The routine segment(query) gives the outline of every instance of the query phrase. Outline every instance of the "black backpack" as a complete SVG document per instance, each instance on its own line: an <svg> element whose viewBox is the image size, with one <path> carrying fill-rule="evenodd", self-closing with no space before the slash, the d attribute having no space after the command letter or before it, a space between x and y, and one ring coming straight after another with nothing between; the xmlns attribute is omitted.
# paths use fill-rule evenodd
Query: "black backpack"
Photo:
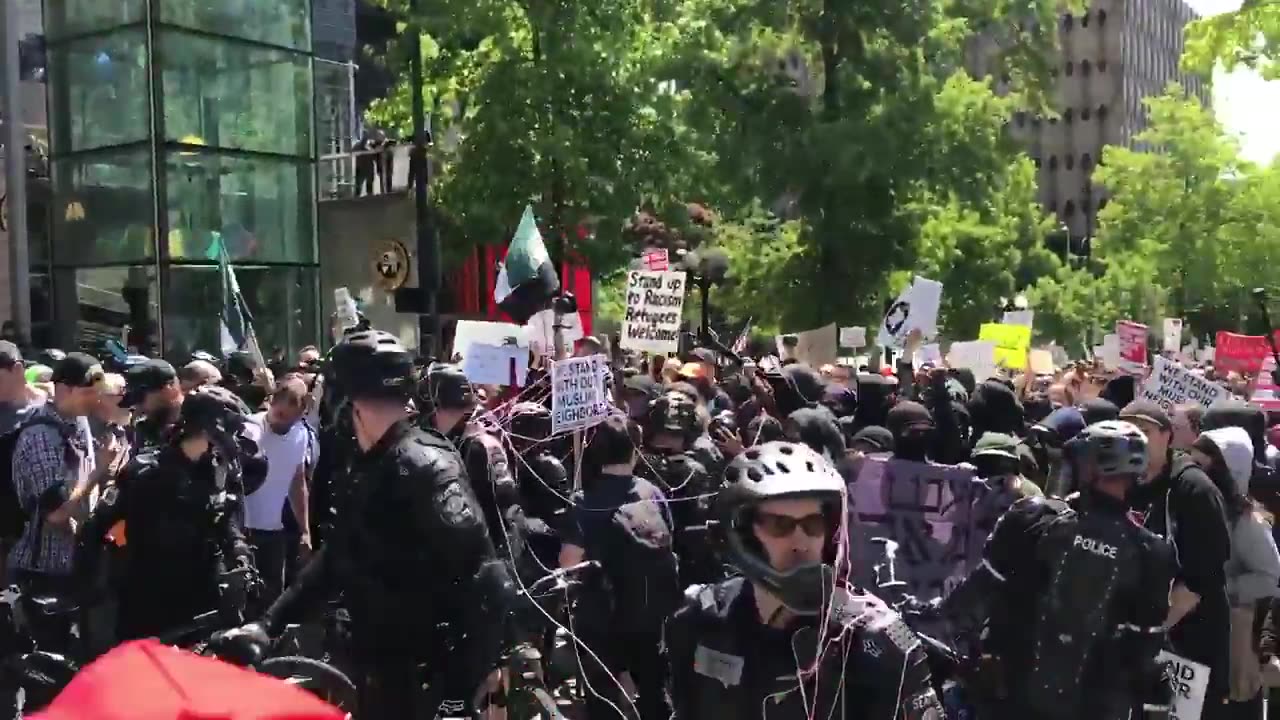
<svg viewBox="0 0 1280 720"><path fill-rule="evenodd" d="M20 435L28 428L39 425L49 425L58 429L67 445L68 459L75 453L71 445L69 436L63 424L51 417L36 417L21 424L14 430L0 437L0 540L11 542L21 537L30 518L27 512L23 511L13 480L13 459Z"/></svg>
<svg viewBox="0 0 1280 720"><path fill-rule="evenodd" d="M664 513L661 499L642 498L621 505L613 512L609 526L609 551L600 558L604 575L610 587L613 607L612 627L627 632L659 632L667 618L679 607L682 598L677 559L673 549L672 530Z"/></svg>

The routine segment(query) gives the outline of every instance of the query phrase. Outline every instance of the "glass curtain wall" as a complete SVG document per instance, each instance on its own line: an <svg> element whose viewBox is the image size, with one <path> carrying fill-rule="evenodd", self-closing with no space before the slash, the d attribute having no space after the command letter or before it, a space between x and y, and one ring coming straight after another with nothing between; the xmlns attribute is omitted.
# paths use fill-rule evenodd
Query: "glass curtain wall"
<svg viewBox="0 0 1280 720"><path fill-rule="evenodd" d="M310 0L44 0L48 45L55 323L65 347L117 333L142 352L159 352L181 361L195 349L220 352L221 279L218 260L225 253L235 271L265 353L276 346L293 350L318 339L318 261L315 243L315 168Z"/></svg>

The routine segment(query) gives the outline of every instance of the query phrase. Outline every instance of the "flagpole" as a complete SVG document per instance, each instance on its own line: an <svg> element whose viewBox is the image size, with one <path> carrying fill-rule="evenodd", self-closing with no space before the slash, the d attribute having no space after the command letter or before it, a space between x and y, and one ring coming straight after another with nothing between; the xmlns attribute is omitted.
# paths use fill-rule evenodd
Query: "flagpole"
<svg viewBox="0 0 1280 720"><path fill-rule="evenodd" d="M249 351L259 367L265 369L267 365L259 343L251 320L245 319L245 341ZM234 279L234 271L232 267L230 257L227 252L225 243L219 238L219 251L221 263L230 277ZM239 287L238 280L233 280L232 288L237 312L240 312L240 304L244 302L243 295Z"/></svg>

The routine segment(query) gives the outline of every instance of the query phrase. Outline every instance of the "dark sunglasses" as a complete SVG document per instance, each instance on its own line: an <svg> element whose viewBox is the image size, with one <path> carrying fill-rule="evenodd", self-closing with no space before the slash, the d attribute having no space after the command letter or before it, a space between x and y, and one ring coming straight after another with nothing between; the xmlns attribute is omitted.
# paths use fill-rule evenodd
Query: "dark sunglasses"
<svg viewBox="0 0 1280 720"><path fill-rule="evenodd" d="M817 513L798 518L786 515L781 515L761 512L756 514L754 521L756 525L768 536L779 539L791 536L798 526L806 536L816 538L825 535L828 528L827 518L822 513Z"/></svg>

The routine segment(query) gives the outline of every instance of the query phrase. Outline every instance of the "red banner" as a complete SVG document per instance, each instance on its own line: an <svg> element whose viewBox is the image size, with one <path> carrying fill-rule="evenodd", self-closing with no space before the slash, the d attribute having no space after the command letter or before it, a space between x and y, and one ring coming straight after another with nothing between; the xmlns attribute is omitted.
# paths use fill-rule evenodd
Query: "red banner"
<svg viewBox="0 0 1280 720"><path fill-rule="evenodd" d="M1250 336L1221 331L1216 334L1214 358L1214 367L1220 370L1256 374L1260 370L1265 359L1272 354L1266 336ZM1275 339L1280 343L1280 331L1275 331Z"/></svg>

